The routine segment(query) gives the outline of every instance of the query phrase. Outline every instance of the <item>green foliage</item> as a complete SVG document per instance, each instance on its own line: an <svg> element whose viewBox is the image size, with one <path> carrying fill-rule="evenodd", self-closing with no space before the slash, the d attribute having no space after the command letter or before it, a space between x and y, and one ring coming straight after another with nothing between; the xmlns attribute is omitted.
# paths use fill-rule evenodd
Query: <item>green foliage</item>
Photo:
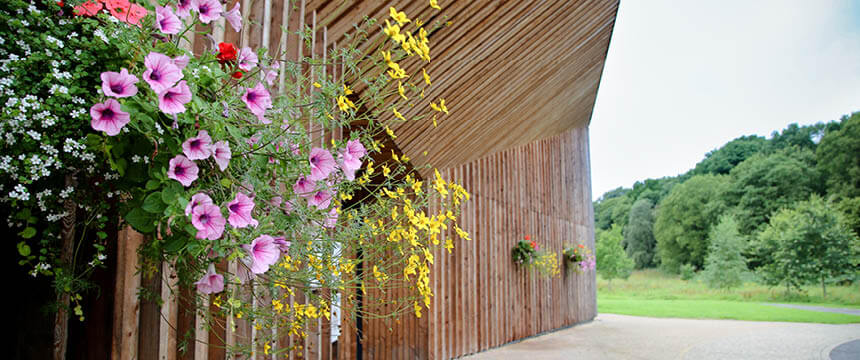
<svg viewBox="0 0 860 360"><path fill-rule="evenodd" d="M723 175L696 175L685 182L673 188L669 195L658 204L654 231L657 247L657 253L660 258L662 267L671 272L677 273L681 264L690 264L701 269L708 247L707 236L711 226L716 223L725 208L721 199L728 185L728 178Z"/></svg>
<svg viewBox="0 0 860 360"><path fill-rule="evenodd" d="M616 224L622 227L626 226L629 212L632 206L633 201L628 196L619 196L599 201L594 205L595 217L595 228L603 230L609 230L612 225Z"/></svg>
<svg viewBox="0 0 860 360"><path fill-rule="evenodd" d="M835 209L836 209L843 213L846 224L849 228L853 230L855 234L860 234L860 196L856 197L850 198L844 198L833 205Z"/></svg>
<svg viewBox="0 0 860 360"><path fill-rule="evenodd" d="M790 124L780 132L774 131L771 135L771 139L768 144L768 148L772 151L776 151L789 148L797 148L815 150L817 145L814 140L823 134L829 125L820 122L812 125L799 126L795 123Z"/></svg>
<svg viewBox="0 0 860 360"><path fill-rule="evenodd" d="M686 281L692 280L695 276L695 268L693 265L689 264L684 264L680 266L679 271L680 275L680 279Z"/></svg>
<svg viewBox="0 0 860 360"><path fill-rule="evenodd" d="M858 261L858 237L847 227L841 213L833 209L818 196L813 196L807 201L801 201L791 208L784 209L775 214L768 225L758 236L757 251L762 257L770 260L760 268L766 283L772 285L784 284L786 288L799 290L801 285L818 281L826 297L826 280L839 276L856 274Z"/></svg>
<svg viewBox="0 0 860 360"><path fill-rule="evenodd" d="M736 214L739 224L739 231L745 235L753 234L762 226L767 223L772 213L795 202L806 199L813 193L817 191L820 180L819 173L814 167L814 159L811 151L793 148L774 153L769 155L759 154L754 155L734 168L731 172L731 185L725 195L728 205L736 207Z"/></svg>
<svg viewBox="0 0 860 360"><path fill-rule="evenodd" d="M745 241L738 231L737 221L731 216L723 215L717 225L713 227L709 235L710 246L708 255L705 261L704 269L701 274L703 279L710 287L724 289L736 287L742 284L744 274L747 270L746 261L742 254L745 247Z"/></svg>
<svg viewBox="0 0 860 360"><path fill-rule="evenodd" d="M595 247L597 272L605 279L610 280L617 278L626 279L631 275L634 263L626 254L621 245L623 238L620 227L614 224L611 229L607 231L601 231Z"/></svg>
<svg viewBox="0 0 860 360"><path fill-rule="evenodd" d="M704 174L727 174L736 166L751 156L764 150L767 144L767 140L759 136L751 135L749 136L742 136L727 143L721 147L706 154L705 159L698 163L691 173L695 175Z"/></svg>
<svg viewBox="0 0 860 360"><path fill-rule="evenodd" d="M629 257L633 259L636 269L640 269L653 266L653 262L656 249L656 241L653 234L654 218L653 202L645 197L636 201L631 208L627 227L624 230L624 248Z"/></svg>
<svg viewBox="0 0 860 360"><path fill-rule="evenodd" d="M860 112L842 118L841 129L828 132L823 136L816 152L817 165L826 180L829 193L842 197L860 197Z"/></svg>

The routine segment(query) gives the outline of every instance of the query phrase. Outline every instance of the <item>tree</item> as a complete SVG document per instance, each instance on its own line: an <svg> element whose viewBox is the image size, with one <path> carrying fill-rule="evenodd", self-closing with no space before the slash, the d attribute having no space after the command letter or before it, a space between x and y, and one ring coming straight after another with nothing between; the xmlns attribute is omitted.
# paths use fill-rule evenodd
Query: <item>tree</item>
<svg viewBox="0 0 860 360"><path fill-rule="evenodd" d="M710 287L726 289L742 285L742 276L747 270L746 259L742 256L746 243L738 231L738 223L732 216L723 215L718 224L711 229L709 236L709 250L701 276Z"/></svg>
<svg viewBox="0 0 860 360"><path fill-rule="evenodd" d="M742 136L727 143L721 147L706 154L705 159L698 163L691 172L695 175L704 174L727 174L736 166L748 158L766 148L767 144L767 140L760 136L751 135L749 136Z"/></svg>
<svg viewBox="0 0 860 360"><path fill-rule="evenodd" d="M594 204L595 218L595 228L603 230L609 230L613 224L617 224L623 228L626 224L629 212L633 202L629 197L623 195L599 201Z"/></svg>
<svg viewBox="0 0 860 360"><path fill-rule="evenodd" d="M627 227L624 230L624 240L623 245L628 256L633 259L636 269L641 269L647 267L653 266L653 260L655 252L656 241L653 232L654 221L653 208L653 203L648 199L643 198L636 201L631 208Z"/></svg>
<svg viewBox="0 0 860 360"><path fill-rule="evenodd" d="M849 116L843 117L840 130L826 132L816 150L816 156L818 168L825 178L829 194L841 197L860 197L860 111Z"/></svg>
<svg viewBox="0 0 860 360"><path fill-rule="evenodd" d="M792 288L799 289L801 285L817 281L821 283L823 295L826 296L826 280L839 276L856 274L858 261L858 236L848 228L842 214L831 207L818 196L812 195L809 200L796 203L793 207L781 210L773 216L770 222L758 236L757 251L771 260L760 268L765 280L770 285L785 284L788 291Z"/></svg>
<svg viewBox="0 0 860 360"><path fill-rule="evenodd" d="M626 279L631 275L634 264L632 260L627 256L621 245L623 238L621 231L621 227L617 225L613 225L609 231L600 231L598 239L595 246L596 266L598 273L604 278L608 280L611 285L611 280L617 278Z"/></svg>
<svg viewBox="0 0 860 360"><path fill-rule="evenodd" d="M814 157L811 151L797 148L791 148L767 155L761 153L754 155L737 166L730 172L731 183L725 197L729 206L735 207L740 233L744 235L751 235L768 222L771 214L798 201L808 199L811 194L820 191L820 174L814 167Z"/></svg>
<svg viewBox="0 0 860 360"><path fill-rule="evenodd" d="M661 264L666 270L677 273L681 264L692 264L698 268L702 267L708 248L708 232L711 226L716 223L725 208L721 198L728 184L728 178L723 175L696 175L680 185L675 186L666 198L658 204L654 232L657 246L657 254L661 260Z"/></svg>

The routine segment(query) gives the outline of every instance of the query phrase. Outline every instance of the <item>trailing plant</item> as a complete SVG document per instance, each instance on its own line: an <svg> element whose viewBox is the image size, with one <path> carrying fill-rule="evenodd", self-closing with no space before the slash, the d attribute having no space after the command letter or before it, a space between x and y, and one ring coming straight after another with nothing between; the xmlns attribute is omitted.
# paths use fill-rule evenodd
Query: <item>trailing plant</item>
<svg viewBox="0 0 860 360"><path fill-rule="evenodd" d="M557 253L550 251L541 251L538 243L531 240L530 236L526 235L523 240L518 241L516 245L512 248L512 260L517 264L536 269L544 276L551 277L558 275L560 273Z"/></svg>
<svg viewBox="0 0 860 360"><path fill-rule="evenodd" d="M14 0L17 10L3 10L2 79L4 103L2 171L12 174L0 190L9 191L4 199L13 213L10 224L19 231L22 264L35 267L33 273L54 276L58 291L76 295L84 286L57 277L57 273L84 279L88 270L60 258L59 219L71 219L81 235L74 240L74 248L93 246L97 254L88 265L97 267L105 258L100 248L111 213L118 212L123 223L148 236L141 250L145 277L167 264L178 272L180 287L196 286L195 296L214 305L197 309L208 318L247 319L257 330L256 344L236 344L228 352L248 355L256 345L270 351L277 333L304 336L304 322L331 316L333 307L352 310L347 316L396 316L410 310L417 316L431 303L430 270L436 248L453 249L453 239L444 235L450 226L462 240L470 236L455 224L462 202L470 199L467 191L426 164L413 164L406 155L384 147L396 136L391 127L407 121L432 121L449 113L443 98L432 97L431 77L422 66L430 61L430 34L443 28L441 21L427 27L392 7L384 26L372 18L357 26L345 47L332 50L327 62L309 58L287 61L283 49L254 49L227 43L211 44L203 53L193 54L182 45L197 32L215 32L215 20L225 17L231 31L239 31L243 24L238 5L228 9L216 0L149 5L110 0L104 3L93 0L61 11L52 1L36 5ZM311 77L308 68L343 67L342 77ZM386 41L368 43L368 29L382 27ZM19 44L8 44L17 37L46 54L35 56ZM308 300L288 306L290 294L303 293ZM388 295L395 287L407 289L398 299ZM68 206L71 196L74 211L62 213L60 209ZM30 31L22 36L5 36L23 29ZM343 138L325 136L343 130ZM265 305L251 300L270 299ZM387 308L372 306L385 301Z"/></svg>
<svg viewBox="0 0 860 360"><path fill-rule="evenodd" d="M582 273L586 271L593 270L596 268L596 263L594 254L589 248L582 244L576 244L578 245L566 248L563 252L564 257L569 270L571 270L577 273Z"/></svg>

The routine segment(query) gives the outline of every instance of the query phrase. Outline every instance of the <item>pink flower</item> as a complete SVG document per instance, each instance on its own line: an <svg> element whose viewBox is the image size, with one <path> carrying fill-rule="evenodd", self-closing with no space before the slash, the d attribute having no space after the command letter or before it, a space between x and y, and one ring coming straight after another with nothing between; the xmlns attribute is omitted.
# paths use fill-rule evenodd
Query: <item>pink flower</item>
<svg viewBox="0 0 860 360"><path fill-rule="evenodd" d="M144 64L147 69L143 74L144 79L156 94L160 94L171 87L183 78L183 74L179 68L174 64L172 59L163 54L155 52L151 52L144 58Z"/></svg>
<svg viewBox="0 0 860 360"><path fill-rule="evenodd" d="M169 34L178 34L181 29L182 23L174 12L168 7L156 6L156 24L158 28L162 33Z"/></svg>
<svg viewBox="0 0 860 360"><path fill-rule="evenodd" d="M210 157L212 153L211 144L211 138L206 130L200 130L197 136L188 139L182 143L183 152L190 160L201 160Z"/></svg>
<svg viewBox="0 0 860 360"><path fill-rule="evenodd" d="M315 185L312 181L310 181L303 176L300 176L296 182L293 187L294 192L298 195L304 197L308 197L313 196Z"/></svg>
<svg viewBox="0 0 860 360"><path fill-rule="evenodd" d="M269 86L272 86L278 75L278 69L277 65L273 65L266 71L265 76L265 80Z"/></svg>
<svg viewBox="0 0 860 360"><path fill-rule="evenodd" d="M277 243L275 243L275 239L268 235L261 235L253 240L251 244L241 245L242 248L249 252L251 262L250 269L253 274L261 274L267 272L270 266L275 264L279 258L281 253Z"/></svg>
<svg viewBox="0 0 860 360"><path fill-rule="evenodd" d="M272 198L271 198L268 203L273 207L280 207L280 206L283 202L283 198L280 196L276 196Z"/></svg>
<svg viewBox="0 0 860 360"><path fill-rule="evenodd" d="M207 24L214 20L216 20L221 17L222 10L221 3L217 0L197 0L197 8L199 19L202 23Z"/></svg>
<svg viewBox="0 0 860 360"><path fill-rule="evenodd" d="M198 178L198 173L199 169L195 163L182 155L177 155L169 161L169 168L167 172L168 178L176 180L186 187L190 186L192 182Z"/></svg>
<svg viewBox="0 0 860 360"><path fill-rule="evenodd" d="M83 4L74 7L74 11L73 11L75 15L92 16L97 15L100 10L101 10L103 6L101 2L93 0L84 2Z"/></svg>
<svg viewBox="0 0 860 360"><path fill-rule="evenodd" d="M185 80L181 80L174 86L166 90L158 95L159 99L159 109L166 114L175 114L187 111L184 105L192 100L192 94Z"/></svg>
<svg viewBox="0 0 860 360"><path fill-rule="evenodd" d="M121 110L119 102L113 99L108 99L103 103L96 104L91 107L90 112L92 118L91 125L94 130L103 131L108 135L113 136L117 135L126 124L130 121L130 117L128 113Z"/></svg>
<svg viewBox="0 0 860 360"><path fill-rule="evenodd" d="M332 196L329 192L325 190L315 192L312 197L308 198L308 205L317 207L317 209L322 210L328 208L331 202Z"/></svg>
<svg viewBox="0 0 860 360"><path fill-rule="evenodd" d="M215 240L221 237L225 228L225 221L218 206L213 204L204 204L193 207L191 223L198 231L196 235L196 239L204 239Z"/></svg>
<svg viewBox="0 0 860 360"><path fill-rule="evenodd" d="M218 141L213 146L213 153L215 161L219 167L220 170L223 171L228 167L231 157L231 150L228 143L225 141Z"/></svg>
<svg viewBox="0 0 860 360"><path fill-rule="evenodd" d="M361 158L366 155L366 150L361 143L360 140L355 139L347 142L347 146L341 150L338 156L341 163L342 169L346 178L351 181L355 179L355 172L360 168L362 163Z"/></svg>
<svg viewBox="0 0 860 360"><path fill-rule="evenodd" d="M188 64L190 59L187 55L184 55L173 58L172 60L175 66L181 70L185 68Z"/></svg>
<svg viewBox="0 0 860 360"><path fill-rule="evenodd" d="M215 269L214 264L210 264L208 270L204 275L199 281L195 283L199 292L203 294L210 294L222 292L224 288L224 279L222 275L216 273Z"/></svg>
<svg viewBox="0 0 860 360"><path fill-rule="evenodd" d="M326 218L324 221L323 226L327 228L334 228L337 222L339 215L337 211L337 208L332 208L328 213Z"/></svg>
<svg viewBox="0 0 860 360"><path fill-rule="evenodd" d="M176 9L176 14L180 17L184 18L190 15L190 10L197 8L196 1L192 0L179 0Z"/></svg>
<svg viewBox="0 0 860 360"><path fill-rule="evenodd" d="M274 238L274 242L279 248L282 252L287 253L289 252L289 247L290 249L291 242L286 240L286 238L282 236Z"/></svg>
<svg viewBox="0 0 860 360"><path fill-rule="evenodd" d="M258 58L255 52L249 47L244 47L239 51L238 56L238 67L243 70L248 71L252 70L258 63Z"/></svg>
<svg viewBox="0 0 860 360"><path fill-rule="evenodd" d="M127 69L123 68L122 67L121 72L103 72L101 75L103 93L107 96L121 98L133 96L139 91L135 85L139 80L136 76L129 74Z"/></svg>
<svg viewBox="0 0 860 360"><path fill-rule="evenodd" d="M310 153L309 157L309 161L311 168L311 173L308 179L314 181L325 179L335 168L336 163L330 152L321 148L313 148Z"/></svg>
<svg viewBox="0 0 860 360"><path fill-rule="evenodd" d="M227 206L229 213L228 221L230 225L236 228L243 228L249 226L255 227L258 225L258 221L252 218L252 211L255 205L255 204L252 198L239 192L233 201L229 202Z"/></svg>
<svg viewBox="0 0 860 360"><path fill-rule="evenodd" d="M240 32L242 25L242 19L241 14L239 9L240 7L238 0L234 5L233 9L225 13L224 16L226 19L236 32Z"/></svg>
<svg viewBox="0 0 860 360"><path fill-rule="evenodd" d="M185 214L186 216L190 215L195 207L202 205L209 205L214 204L212 200L207 194L203 193L198 193L193 195L191 199L188 203L185 209Z"/></svg>
<svg viewBox="0 0 860 360"><path fill-rule="evenodd" d="M269 93L261 82L258 82L254 88L248 88L246 92L242 97L242 99L246 104L248 108L251 112L259 117L262 117L267 109L272 107L271 97Z"/></svg>

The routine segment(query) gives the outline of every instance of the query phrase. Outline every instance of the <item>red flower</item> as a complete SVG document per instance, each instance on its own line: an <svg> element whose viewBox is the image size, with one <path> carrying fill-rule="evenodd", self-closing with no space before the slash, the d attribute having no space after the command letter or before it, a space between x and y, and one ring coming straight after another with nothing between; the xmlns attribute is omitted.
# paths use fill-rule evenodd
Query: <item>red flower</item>
<svg viewBox="0 0 860 360"><path fill-rule="evenodd" d="M101 10L103 6L101 2L95 1L88 1L80 5L74 7L74 14L80 16L94 16Z"/></svg>
<svg viewBox="0 0 860 360"><path fill-rule="evenodd" d="M530 235L526 235L525 238L526 241L530 241L531 239L530 240Z"/></svg>
<svg viewBox="0 0 860 360"><path fill-rule="evenodd" d="M233 44L227 43L218 43L219 51L216 57L219 63L223 64L227 62L235 60L237 55L237 51Z"/></svg>
<svg viewBox="0 0 860 360"><path fill-rule="evenodd" d="M531 241L530 243L531 247L535 250L537 250L537 243L535 241Z"/></svg>
<svg viewBox="0 0 860 360"><path fill-rule="evenodd" d="M241 79L243 75L243 73L241 71L237 70L231 76L235 79Z"/></svg>
<svg viewBox="0 0 860 360"><path fill-rule="evenodd" d="M62 1L57 1L56 4L60 7L64 7L64 2Z"/></svg>
<svg viewBox="0 0 860 360"><path fill-rule="evenodd" d="M579 249L580 248L584 248L584 245L582 244L578 244Z"/></svg>

